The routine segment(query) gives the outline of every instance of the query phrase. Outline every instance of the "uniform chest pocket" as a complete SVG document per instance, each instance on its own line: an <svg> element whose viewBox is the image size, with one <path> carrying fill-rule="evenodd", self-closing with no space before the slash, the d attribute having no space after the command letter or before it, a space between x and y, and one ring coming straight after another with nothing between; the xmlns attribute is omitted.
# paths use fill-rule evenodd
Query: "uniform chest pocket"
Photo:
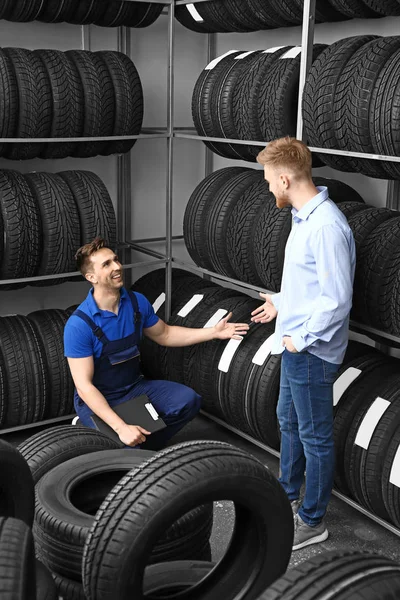
<svg viewBox="0 0 400 600"><path fill-rule="evenodd" d="M108 359L112 366L114 366L134 359L138 359L140 357L140 353L139 349L137 345L134 345L127 348L117 351L108 354Z"/></svg>

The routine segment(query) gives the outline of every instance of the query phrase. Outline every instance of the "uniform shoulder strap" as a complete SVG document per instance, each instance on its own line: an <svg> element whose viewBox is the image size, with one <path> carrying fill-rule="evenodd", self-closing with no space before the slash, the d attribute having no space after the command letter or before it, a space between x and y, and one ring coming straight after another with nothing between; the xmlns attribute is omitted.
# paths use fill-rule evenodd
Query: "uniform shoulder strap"
<svg viewBox="0 0 400 600"><path fill-rule="evenodd" d="M108 339L101 328L95 324L93 320L84 312L78 309L76 309L71 315L81 318L90 328L95 336L103 345L108 343Z"/></svg>
<svg viewBox="0 0 400 600"><path fill-rule="evenodd" d="M129 290L129 297L130 297L134 312L134 320L135 328L137 325L140 326L141 320L141 315L136 294L131 290Z"/></svg>

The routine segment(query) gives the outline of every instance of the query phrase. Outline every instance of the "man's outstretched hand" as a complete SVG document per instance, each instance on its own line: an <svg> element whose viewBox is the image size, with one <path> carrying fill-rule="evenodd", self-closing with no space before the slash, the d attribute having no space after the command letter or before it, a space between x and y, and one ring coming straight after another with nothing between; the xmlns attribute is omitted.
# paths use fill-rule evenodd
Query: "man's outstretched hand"
<svg viewBox="0 0 400 600"><path fill-rule="evenodd" d="M215 332L215 339L222 339L220 340L230 339L241 340L244 335L246 334L249 329L249 325L245 323L228 323L232 316L232 312L227 315L227 316L220 320L218 324L214 326Z"/></svg>
<svg viewBox="0 0 400 600"><path fill-rule="evenodd" d="M270 294L267 294L260 292L259 296L265 300L263 305L256 309L251 313L252 317L252 321L256 323L267 323L271 321L277 317L278 312L273 303Z"/></svg>

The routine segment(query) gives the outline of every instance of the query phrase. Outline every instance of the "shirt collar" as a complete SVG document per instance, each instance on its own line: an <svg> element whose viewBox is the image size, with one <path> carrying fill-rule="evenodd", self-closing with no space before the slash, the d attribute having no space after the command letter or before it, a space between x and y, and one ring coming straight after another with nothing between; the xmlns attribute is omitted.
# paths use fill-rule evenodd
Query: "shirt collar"
<svg viewBox="0 0 400 600"><path fill-rule="evenodd" d="M88 305L90 311L93 316L98 315L100 315L102 311L98 308L97 304L93 296L94 291L94 287L90 289L87 299ZM122 301L125 301L128 296L126 289L123 286L120 291L120 299L119 308L121 305Z"/></svg>
<svg viewBox="0 0 400 600"><path fill-rule="evenodd" d="M294 220L298 221L301 220L305 221L316 208L329 197L328 188L324 186L317 186L319 193L315 196L308 202L298 211L294 208L291 210Z"/></svg>

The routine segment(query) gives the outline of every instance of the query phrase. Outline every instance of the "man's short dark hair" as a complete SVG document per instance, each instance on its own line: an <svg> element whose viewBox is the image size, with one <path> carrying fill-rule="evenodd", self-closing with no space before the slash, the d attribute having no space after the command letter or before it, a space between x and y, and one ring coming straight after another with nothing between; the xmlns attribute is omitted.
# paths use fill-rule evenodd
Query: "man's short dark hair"
<svg viewBox="0 0 400 600"><path fill-rule="evenodd" d="M79 248L75 255L76 265L78 270L85 276L90 269L91 264L90 257L99 250L103 248L108 248L107 242L102 238L98 236L91 242L86 244Z"/></svg>

